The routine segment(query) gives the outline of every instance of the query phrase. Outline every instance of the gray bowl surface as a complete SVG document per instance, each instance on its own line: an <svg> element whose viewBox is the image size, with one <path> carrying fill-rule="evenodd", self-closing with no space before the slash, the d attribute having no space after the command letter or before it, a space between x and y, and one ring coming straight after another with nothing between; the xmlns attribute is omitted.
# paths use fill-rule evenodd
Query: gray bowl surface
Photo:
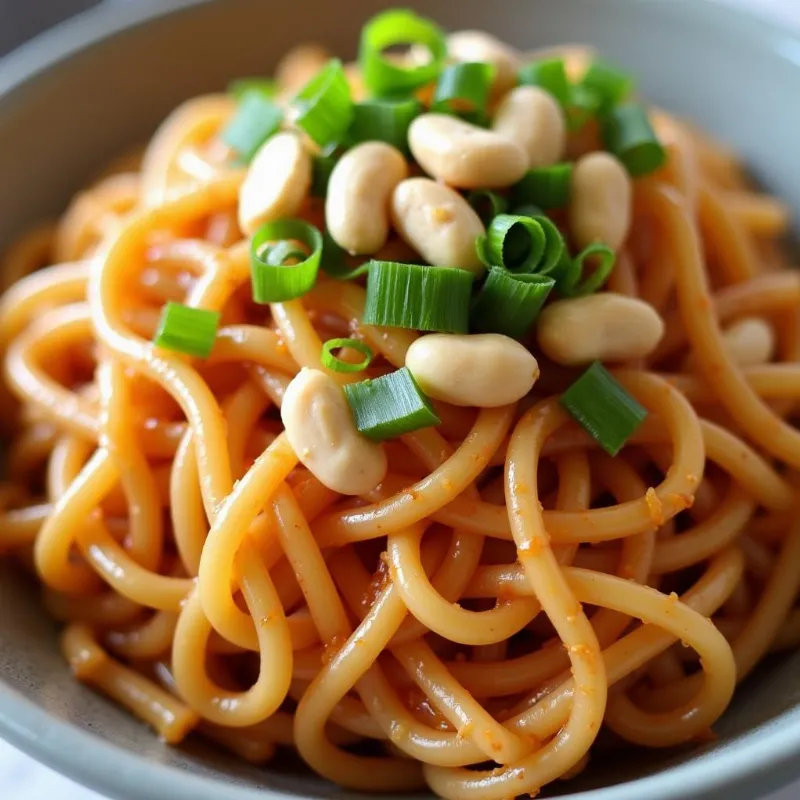
<svg viewBox="0 0 800 800"><path fill-rule="evenodd" d="M320 39L342 54L352 53L362 19L390 3L358 0L341 3L307 0L282 3L253 0L137 2L93 10L41 37L0 63L0 246L30 222L59 212L83 179L127 145L142 141L177 103L191 95L222 88L230 77L268 72L281 50L301 40ZM412 4L450 28L485 27L522 48L562 42L590 42L639 75L644 92L658 103L692 118L740 150L760 180L800 210L800 35L707 0L506 0L502 2L430 0ZM312 778L288 762L266 770L243 765L192 742L183 749L169 749L123 711L73 681L57 649L56 628L40 609L36 587L7 566L0 569L0 734L39 760L118 800L255 800L270 797L358 797ZM644 754L592 768L580 780L555 787L566 797L584 800L747 800L787 783L800 774L800 653L768 664L748 681L719 725L720 741L700 749Z"/></svg>

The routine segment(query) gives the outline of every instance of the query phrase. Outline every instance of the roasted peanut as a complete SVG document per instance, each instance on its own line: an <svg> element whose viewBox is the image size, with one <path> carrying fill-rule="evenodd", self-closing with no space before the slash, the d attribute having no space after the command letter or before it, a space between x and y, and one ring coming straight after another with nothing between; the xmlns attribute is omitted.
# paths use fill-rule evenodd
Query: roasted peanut
<svg viewBox="0 0 800 800"><path fill-rule="evenodd" d="M478 188L500 188L509 186L520 180L527 168L527 156L521 147L506 137L471 124L452 116L435 113L425 113L416 118L409 128L409 145L414 158L429 175L452 186L465 189Z"/></svg>
<svg viewBox="0 0 800 800"><path fill-rule="evenodd" d="M371 491L384 479L387 469L387 457L381 445L362 436L356 428L350 408L343 390L330 376L321 371L305 368L290 383L285 392L281 408L281 415L289 442L301 462L319 481L332 490L346 495L360 495Z"/></svg>
<svg viewBox="0 0 800 800"><path fill-rule="evenodd" d="M238 216L241 230L251 236L264 223L280 218L296 216L308 194L311 185L312 161L299 136L290 132L282 132L275 135L266 142L255 156L240 190Z"/></svg>
<svg viewBox="0 0 800 800"><path fill-rule="evenodd" d="M412 178L403 181L396 186L391 201L391 213L394 227L401 237L431 265L455 267L482 274L485 268L476 254L475 245L476 237L486 232L479 217L467 202L458 192L427 178Z"/></svg>
<svg viewBox="0 0 800 800"><path fill-rule="evenodd" d="M572 196L569 211L569 219L571 230L576 246L581 249L595 242L603 242L616 251L621 247L627 237L631 225L632 183L622 163L612 155L602 152L585 155L575 164L572 180Z"/></svg>
<svg viewBox="0 0 800 800"><path fill-rule="evenodd" d="M533 86L520 86L508 92L497 108L492 125L493 130L514 142L522 148L528 157L527 168L532 168L552 165L563 159L566 147L567 133L565 116L559 104L548 92Z"/></svg>
<svg viewBox="0 0 800 800"><path fill-rule="evenodd" d="M596 360L616 362L646 357L656 348L664 333L664 323L654 308L644 301L611 292L605 292L588 296L554 302L543 310L537 321L537 339L542 351L552 360L563 365L582 365Z"/></svg>
<svg viewBox="0 0 800 800"><path fill-rule="evenodd" d="M536 359L524 346L507 336L496 334L462 335L446 334L431 334L417 339L407 351L406 365L420 386L429 396L457 406L496 407L516 402L529 393L539 376L539 369Z"/></svg>
<svg viewBox="0 0 800 800"><path fill-rule="evenodd" d="M326 202L326 220L331 235L338 245L352 254L373 254L382 248L387 240L389 232L389 204L392 193L396 187L408 174L408 165L402 153L391 145L376 141L360 144L348 151L335 165L329 180Z"/></svg>

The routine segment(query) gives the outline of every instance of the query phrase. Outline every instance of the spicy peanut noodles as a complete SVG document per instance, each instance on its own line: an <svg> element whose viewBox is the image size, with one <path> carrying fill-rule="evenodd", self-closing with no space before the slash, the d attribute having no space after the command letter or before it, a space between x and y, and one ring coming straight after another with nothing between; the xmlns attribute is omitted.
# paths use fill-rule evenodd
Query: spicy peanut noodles
<svg viewBox="0 0 800 800"><path fill-rule="evenodd" d="M444 35L434 23L407 12L386 12L366 24L358 63L343 65L316 46L296 48L280 64L275 81L241 80L228 93L189 100L166 121L143 153L123 158L74 200L61 220L25 235L6 255L0 318L8 393L3 399L9 445L0 524L0 551L36 571L48 611L65 625L61 647L76 677L130 709L173 745L196 733L248 761L267 764L281 748L294 748L314 771L341 786L376 792L422 788L454 800L502 800L577 774L588 764L597 735L639 746L666 747L707 737L741 681L767 653L800 644L798 487L800 434L791 422L800 401L800 274L791 270L778 243L789 226L786 206L750 188L735 156L688 125L640 103L630 77L579 46L523 54L478 31Z"/></svg>

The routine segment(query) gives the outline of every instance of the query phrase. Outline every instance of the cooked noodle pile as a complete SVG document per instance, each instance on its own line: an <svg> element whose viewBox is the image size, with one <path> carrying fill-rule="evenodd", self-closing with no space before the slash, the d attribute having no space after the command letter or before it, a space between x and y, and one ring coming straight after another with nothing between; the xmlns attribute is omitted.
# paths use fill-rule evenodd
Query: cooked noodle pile
<svg viewBox="0 0 800 800"><path fill-rule="evenodd" d="M281 748L294 748L313 771L342 786L377 792L425 788L452 800L499 800L531 792L585 768L597 735L643 747L666 747L707 737L743 679L767 653L800 644L800 610L792 608L800 579L800 522L795 499L800 467L800 433L791 422L800 398L800 275L788 267L778 243L788 227L787 210L777 199L752 191L732 154L682 122L654 110L650 118L668 157L664 168L632 181L631 224L603 292L642 299L662 318L666 333L647 356L606 365L649 415L612 458L566 413L558 398L587 366L555 364L538 347L535 332L522 339L538 360L541 376L521 402L485 409L434 402L442 423L383 441L389 474L361 497L340 495L322 483L290 445L279 412L287 387L302 367L314 368L341 386L402 368L417 331L362 325L366 280L336 280L323 272L303 297L265 306L252 301L250 238L239 228L239 196L248 170L219 138L237 108L233 97L217 95L190 100L168 119L141 156L127 157L78 195L59 222L35 229L10 249L1 270L9 285L0 307L8 395L2 408L10 438L0 520L0 552L36 571L48 612L65 624L62 649L76 677L130 709L173 745L196 733L251 762L268 763ZM210 357L194 358L152 344L166 302L222 312ZM360 373L335 372L321 365L322 342L349 335L366 343L376 358ZM308 48L293 55L280 72L287 98L325 62ZM380 250L351 260L425 261L393 231ZM602 147L591 122L568 137L567 161ZM324 201L305 192L295 217L324 228ZM573 79L591 57L583 50L564 50ZM552 214L569 238L568 215ZM357 97L358 70L347 68Z"/></svg>

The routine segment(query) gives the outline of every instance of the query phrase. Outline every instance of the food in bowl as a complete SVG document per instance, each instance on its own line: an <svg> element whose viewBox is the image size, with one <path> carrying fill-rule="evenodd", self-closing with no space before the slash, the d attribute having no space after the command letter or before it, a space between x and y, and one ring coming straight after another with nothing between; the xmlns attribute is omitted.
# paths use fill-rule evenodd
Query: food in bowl
<svg viewBox="0 0 800 800"><path fill-rule="evenodd" d="M293 747L315 772L344 787L379 792L428 788L445 798L501 798L535 792L586 767L598 734L635 746L665 747L707 738L740 682L769 651L798 645L800 620L794 608L800 538L795 509L800 438L794 426L799 282L779 244L789 223L783 204L750 188L735 157L692 127L636 100L633 78L580 47L523 55L482 32L443 33L434 22L397 10L367 21L358 64L344 65L316 46L295 49L283 60L275 80L239 80L227 95L192 99L167 120L143 153L125 158L78 196L57 225L39 228L10 250L2 273L15 281L0 304L12 427L0 547L38 575L48 611L65 623L62 647L75 676L126 706L174 745L196 732L249 761L267 764L282 747Z"/></svg>

